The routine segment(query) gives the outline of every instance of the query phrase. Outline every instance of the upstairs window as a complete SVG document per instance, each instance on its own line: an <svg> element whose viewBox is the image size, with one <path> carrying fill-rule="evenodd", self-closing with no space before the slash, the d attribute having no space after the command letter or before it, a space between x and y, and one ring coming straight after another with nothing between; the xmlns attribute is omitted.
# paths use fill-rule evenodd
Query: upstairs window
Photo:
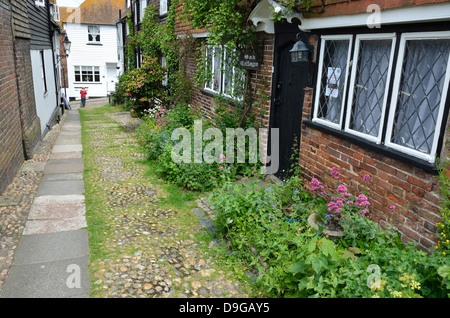
<svg viewBox="0 0 450 318"><path fill-rule="evenodd" d="M54 5L50 8L52 8L52 13L53 19L55 22L59 22L60 20L59 6L55 5Z"/></svg>
<svg viewBox="0 0 450 318"><path fill-rule="evenodd" d="M91 42L100 42L100 27L98 26L91 25L89 26L88 27L88 41Z"/></svg>
<svg viewBox="0 0 450 318"><path fill-rule="evenodd" d="M35 0L35 5L38 6L45 7L45 0Z"/></svg>

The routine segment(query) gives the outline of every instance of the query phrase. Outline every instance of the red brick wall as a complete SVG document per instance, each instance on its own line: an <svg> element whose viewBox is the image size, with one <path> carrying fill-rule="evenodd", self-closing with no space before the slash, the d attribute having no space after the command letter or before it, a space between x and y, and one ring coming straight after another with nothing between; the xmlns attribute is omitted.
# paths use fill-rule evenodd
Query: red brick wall
<svg viewBox="0 0 450 318"><path fill-rule="evenodd" d="M274 48L274 36L260 32L258 42L258 52L261 56L261 64L259 70L249 72L250 76L250 81L251 93L253 100L253 106L249 109L249 113L253 113L260 126L268 128L270 115L270 100L272 81L272 72ZM197 58L205 41L200 39L195 41L196 43L194 48L189 48L190 54L187 54L184 59L184 72L194 84L192 88L191 102L191 106L202 113L204 117L210 119L215 116L215 110L218 105L214 97L208 95L201 91L203 88L195 85L195 76L197 69ZM263 135L262 141L266 148L267 145L267 135ZM235 107L230 104L229 108Z"/></svg>
<svg viewBox="0 0 450 318"><path fill-rule="evenodd" d="M436 241L436 222L440 222L439 202L440 198L438 180L437 176L426 172L419 168L385 156L302 124L301 141L299 162L305 177L305 183L308 187L312 177L317 177L328 190L334 190L337 181L330 176L331 167L337 167L341 174L341 178L353 194L359 194L362 190L367 190L369 199L371 203L370 212L370 217L384 227L390 224L400 231L403 242L414 241L419 242L419 247L425 250L429 249ZM311 119L313 88L306 88L305 93L302 121ZM363 177L366 173L370 175L369 189L364 188ZM396 206L395 212L390 209L391 204Z"/></svg>
<svg viewBox="0 0 450 318"><path fill-rule="evenodd" d="M17 85L15 73L14 60L13 41L11 23L11 12L0 6L0 193L4 190L7 185L13 178L23 161L23 157L21 135L21 129L19 107L19 102L17 92Z"/></svg>
<svg viewBox="0 0 450 318"><path fill-rule="evenodd" d="M436 3L448 2L448 0L350 0L325 0L325 9L323 13L305 13L305 17L321 17L341 15L346 14L365 13L369 5L375 4L379 5L381 10L413 6ZM311 8L311 11L319 11L321 8L322 0L315 0Z"/></svg>

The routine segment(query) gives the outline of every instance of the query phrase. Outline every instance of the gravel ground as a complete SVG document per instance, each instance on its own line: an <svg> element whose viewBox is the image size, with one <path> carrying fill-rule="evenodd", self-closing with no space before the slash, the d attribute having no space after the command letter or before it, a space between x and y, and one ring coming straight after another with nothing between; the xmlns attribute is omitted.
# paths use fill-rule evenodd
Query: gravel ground
<svg viewBox="0 0 450 318"><path fill-rule="evenodd" d="M83 126L86 133L85 166L93 167L86 173L85 182L88 186L86 192L88 231L92 231L98 222L100 230L96 233L99 237L91 248L95 255L90 262L92 297L182 297L192 298L215 297L248 297L244 282L233 280L232 274L219 265L220 260L213 250L217 243L202 238L203 231L213 230L212 223L213 211L204 198L186 203L184 207L179 209L162 204L160 200L168 195L145 174L148 168L143 162L144 157L133 131L139 121L130 117L129 113L101 114L87 111Z"/></svg>

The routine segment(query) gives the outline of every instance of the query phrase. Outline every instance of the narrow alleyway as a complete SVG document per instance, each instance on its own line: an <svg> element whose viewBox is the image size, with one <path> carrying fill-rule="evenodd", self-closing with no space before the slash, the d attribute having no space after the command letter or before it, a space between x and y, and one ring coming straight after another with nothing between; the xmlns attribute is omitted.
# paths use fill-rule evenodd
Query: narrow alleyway
<svg viewBox="0 0 450 318"><path fill-rule="evenodd" d="M212 223L211 218L212 212L200 198L177 205L168 203L172 194L163 189L164 183L151 173L147 172L149 168L135 136L134 131L138 122L130 117L128 112L117 113L117 109L110 108L88 108L80 111L84 134L83 146L84 151L86 200L91 259L90 267L92 284L91 295L97 297L245 297L241 283L231 280L226 272L218 268L213 253L213 244L201 239Z"/></svg>
<svg viewBox="0 0 450 318"><path fill-rule="evenodd" d="M223 263L216 249L217 243L205 235L212 230L213 211L201 194L191 195L192 200L179 202L184 196L171 193L166 184L151 172L133 132L139 123L117 107L102 107L108 100L89 100L87 106L79 112L78 105L64 115L62 123L56 126L46 137L34 159L26 162L12 183L0 198L2 216L0 267L0 298L15 297L119 297L166 298L247 297L245 281L235 278Z"/></svg>

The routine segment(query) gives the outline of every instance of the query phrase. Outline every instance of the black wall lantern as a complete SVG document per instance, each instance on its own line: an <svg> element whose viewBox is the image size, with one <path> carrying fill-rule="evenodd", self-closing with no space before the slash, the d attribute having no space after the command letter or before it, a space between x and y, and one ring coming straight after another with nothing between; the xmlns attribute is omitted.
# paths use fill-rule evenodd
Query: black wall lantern
<svg viewBox="0 0 450 318"><path fill-rule="evenodd" d="M67 35L66 33L65 38L63 42L64 50L65 50L67 57L71 47L71 42L69 40L67 36Z"/></svg>
<svg viewBox="0 0 450 318"><path fill-rule="evenodd" d="M308 39L304 33L298 33L296 36L297 41L294 45L292 49L289 51L291 56L291 62L294 63L308 62L312 59L310 59L311 51L311 47L308 42ZM300 37L304 37L306 43L300 39L302 38Z"/></svg>

